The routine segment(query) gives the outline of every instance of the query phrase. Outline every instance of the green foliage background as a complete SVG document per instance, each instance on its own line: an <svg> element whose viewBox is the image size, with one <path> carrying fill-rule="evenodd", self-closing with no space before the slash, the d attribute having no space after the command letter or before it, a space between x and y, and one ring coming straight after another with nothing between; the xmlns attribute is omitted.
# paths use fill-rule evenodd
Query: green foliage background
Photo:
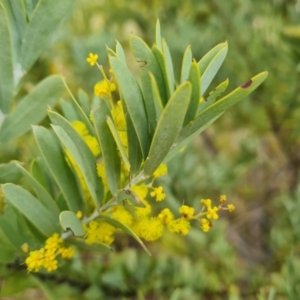
<svg viewBox="0 0 300 300"><path fill-rule="evenodd" d="M169 176L161 180L167 192L167 200L170 206L176 206L184 201L190 205L197 206L201 198L215 198L224 193L237 207L236 212L229 216L224 214L208 235L195 228L187 238L168 235L162 240L149 246L154 256L149 258L133 241L121 236L117 240L117 252L104 256L88 250L83 259L75 258L72 266L65 266L53 275L27 275L18 263L11 265L0 264L1 295L3 299L122 299L297 299L300 288L299 264L300 238L299 134L300 102L300 1L262 1L258 0L230 1L207 0L195 1L130 0L90 1L78 0L62 24L46 42L47 46L31 70L22 80L22 85L18 93L19 98L48 75L61 73L76 94L81 87L92 97L94 84L99 80L99 72L87 64L85 58L89 52L99 53L101 64L107 67L105 44L113 48L116 39L123 45L134 72L139 69L129 51L128 39L131 33L141 36L151 45L157 16L160 20L163 37L167 40L173 57L175 69L179 77L179 68L185 47L190 44L197 61L216 44L228 40L229 51L225 62L210 88L214 88L228 77L232 80L229 84L229 90L248 80L252 75L265 70L270 71L267 81L245 100L228 111L210 128L203 133L181 154L169 164ZM38 153L30 132L20 139L0 148L0 163L15 159L29 163Z"/></svg>

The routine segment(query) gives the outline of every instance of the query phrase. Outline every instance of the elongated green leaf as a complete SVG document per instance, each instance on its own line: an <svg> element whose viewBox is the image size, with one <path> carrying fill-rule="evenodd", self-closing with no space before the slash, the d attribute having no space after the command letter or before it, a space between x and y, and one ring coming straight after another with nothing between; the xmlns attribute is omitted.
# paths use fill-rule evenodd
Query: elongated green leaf
<svg viewBox="0 0 300 300"><path fill-rule="evenodd" d="M189 136L185 139L179 142L176 142L176 143L169 152L167 156L164 160L164 161L162 162L166 164L169 161L175 156L183 150L184 150L185 146L187 145L197 136L203 131L207 128L220 117L223 113L221 113L212 119L203 126L197 131L193 134Z"/></svg>
<svg viewBox="0 0 300 300"><path fill-rule="evenodd" d="M106 222L115 227L121 229L126 233L132 236L142 247L148 254L150 257L151 255L151 254L145 245L141 240L131 229L115 219L113 219L107 216L101 216L101 219Z"/></svg>
<svg viewBox="0 0 300 300"><path fill-rule="evenodd" d="M80 118L77 114L72 104L68 101L63 100L60 102L62 111L65 118L70 122L77 121L75 120L80 120Z"/></svg>
<svg viewBox="0 0 300 300"><path fill-rule="evenodd" d="M4 113L8 113L10 109L12 101L13 95L14 84L13 73L13 67L12 46L11 35L10 35L7 15L2 4L0 2L0 39L1 43L0 52L0 108Z"/></svg>
<svg viewBox="0 0 300 300"><path fill-rule="evenodd" d="M222 50L227 44L227 40L226 42L218 44L202 57L200 61L199 60L198 65L200 69L200 73L203 74L213 59L217 54L220 50Z"/></svg>
<svg viewBox="0 0 300 300"><path fill-rule="evenodd" d="M45 172L41 164L41 158L40 158L33 160L31 164L31 169L30 171L33 177L43 186L45 190L49 192L50 189L49 186Z"/></svg>
<svg viewBox="0 0 300 300"><path fill-rule="evenodd" d="M118 57L117 56L117 55L115 51L110 48L106 45L106 51L108 56Z"/></svg>
<svg viewBox="0 0 300 300"><path fill-rule="evenodd" d="M159 90L157 84L157 82L155 78L152 73L149 73L150 78L151 82L151 86L152 90L153 100L156 113L156 122L158 121L162 113L163 109L163 105L162 100L160 96Z"/></svg>
<svg viewBox="0 0 300 300"><path fill-rule="evenodd" d="M0 0L1 4L2 4L7 15L9 26L9 30L11 39L12 49L13 64L13 68L16 68L17 64L19 63L20 57L21 46L22 42L21 38L22 38L19 33L17 22L18 24L18 22L15 18L11 3L13 1L9 0ZM15 87L18 83L18 79L15 72L14 73L14 77L15 76L14 81ZM21 76L20 72L21 73L19 69L20 69L18 65L18 69L17 71Z"/></svg>
<svg viewBox="0 0 300 300"><path fill-rule="evenodd" d="M209 93L209 96L200 103L198 109L198 114L204 110L208 107L215 102L216 98L220 96L226 89L228 85L229 81L227 78L226 80L217 86L216 89Z"/></svg>
<svg viewBox="0 0 300 300"><path fill-rule="evenodd" d="M191 97L188 109L185 117L184 124L185 125L189 122L193 120L197 112L197 110L199 103L201 91L200 78L200 72L198 66L196 62L193 62L190 68L188 80L192 85L192 90Z"/></svg>
<svg viewBox="0 0 300 300"><path fill-rule="evenodd" d="M148 154L149 148L149 128L147 123L147 119L142 94L138 85L133 76L127 67L123 64L121 60L115 57L110 57L110 63L116 77L120 90L125 102L132 121L134 127L139 140L144 157Z"/></svg>
<svg viewBox="0 0 300 300"><path fill-rule="evenodd" d="M21 252L21 247L24 242L22 238L22 234L21 236L16 229L10 222L10 220L1 215L0 216L0 230L5 237L6 239L9 243L9 245L13 247L15 251Z"/></svg>
<svg viewBox="0 0 300 300"><path fill-rule="evenodd" d="M156 45L159 50L162 51L162 42L161 31L159 19L157 19L156 26Z"/></svg>
<svg viewBox="0 0 300 300"><path fill-rule="evenodd" d="M120 176L121 168L121 164L119 155L117 150L117 146L115 141L107 124L106 119L107 116L111 116L110 112L104 100L100 100L100 103L98 107L92 111L92 114L96 131L101 148L102 152L102 156L104 161L105 172L107 177L108 184L112 194L115 195L119 187Z"/></svg>
<svg viewBox="0 0 300 300"><path fill-rule="evenodd" d="M59 216L60 223L62 228L66 231L69 229L72 231L75 236L83 236L85 233L81 222L76 216L74 212L70 211L62 211Z"/></svg>
<svg viewBox="0 0 300 300"><path fill-rule="evenodd" d="M119 59L126 65L126 59L125 54L123 48L119 42L117 40L116 45L116 54Z"/></svg>
<svg viewBox="0 0 300 300"><path fill-rule="evenodd" d="M192 47L188 46L185 51L184 53L181 70L180 82L182 83L188 80L190 69L192 61L192 53L191 48Z"/></svg>
<svg viewBox="0 0 300 300"><path fill-rule="evenodd" d="M173 66L171 55L167 44L165 40L163 38L162 43L163 51L164 63L164 67L166 71L167 84L168 90L168 98L170 98L174 91L175 87L175 82Z"/></svg>
<svg viewBox="0 0 300 300"><path fill-rule="evenodd" d="M82 210L83 206L74 176L69 167L65 159L64 155L56 137L48 130L42 127L38 126L33 126L33 130L35 138L45 162L59 188L63 194L67 202L68 206L72 211L76 212Z"/></svg>
<svg viewBox="0 0 300 300"><path fill-rule="evenodd" d="M120 152L122 158L125 164L128 171L130 171L130 164L124 147L121 142L119 135L114 123L113 122L110 116L107 116L106 121L113 137L117 145Z"/></svg>
<svg viewBox="0 0 300 300"><path fill-rule="evenodd" d="M41 185L39 181L38 181L25 169L18 163L14 162L16 166L19 170L21 173L26 179L30 185L30 186L34 188L36 192L44 206L48 208L49 210L53 215L53 217L57 217L59 213L59 209L54 200L45 188Z"/></svg>
<svg viewBox="0 0 300 300"><path fill-rule="evenodd" d="M168 82L168 78L167 71L165 67L165 59L164 55L161 50L158 49L155 45L152 47L152 51L159 65L162 72L163 78L163 82L162 80L163 87L164 87L162 91L160 91L161 96L163 104L164 104L165 106L168 101L170 96Z"/></svg>
<svg viewBox="0 0 300 300"><path fill-rule="evenodd" d="M46 111L47 107L54 107L58 101L64 90L64 86L62 80L60 76L50 76L37 85L20 103L16 108L4 121L2 126L0 130L0 143L7 142L20 136L30 130L32 124L37 124L46 117Z"/></svg>
<svg viewBox="0 0 300 300"><path fill-rule="evenodd" d="M14 162L10 162L6 164L0 164L0 183L3 183L16 182L20 179L21 175L20 171Z"/></svg>
<svg viewBox="0 0 300 300"><path fill-rule="evenodd" d="M74 0L66 0L62 1L58 0L44 0L39 2L31 18L24 35L22 47L21 52L21 63L24 71L28 71L32 67L34 63L38 58L50 39L51 34L56 30L65 16L71 11L74 4Z"/></svg>
<svg viewBox="0 0 300 300"><path fill-rule="evenodd" d="M95 130L91 123L90 119L88 117L84 112L80 106L72 93L69 88L65 80L63 78L63 82L71 98L73 108L79 118L78 120L82 121L87 127L90 134L94 136L95 136Z"/></svg>
<svg viewBox="0 0 300 300"><path fill-rule="evenodd" d="M103 185L100 179L97 175L96 168L96 161L88 147L76 131L70 126L69 129L65 123L64 128L59 126L52 126L54 130L61 142L64 146L69 152L72 157L75 161L81 172L86 183L92 199L96 207L99 207L103 198ZM50 116L52 122L59 123L64 121L58 120L58 116L53 115L56 113L51 113Z"/></svg>
<svg viewBox="0 0 300 300"><path fill-rule="evenodd" d="M130 163L131 169L130 171L131 175L135 175L135 174L139 173L141 165L143 160L143 156L140 144L134 127L129 114L127 112L125 116L126 120L127 130L128 150L129 161Z"/></svg>
<svg viewBox="0 0 300 300"><path fill-rule="evenodd" d="M208 122L244 98L257 88L266 78L268 74L267 72L263 72L251 78L248 82L241 86L237 88L229 94L224 97L200 113L194 121L186 126L180 133L177 142L179 143L201 129Z"/></svg>
<svg viewBox="0 0 300 300"><path fill-rule="evenodd" d="M27 26L26 13L25 7L23 1L24 0L20 0L18 1L11 1L12 10L14 15L14 19L16 23L19 33L20 37L23 37L25 31Z"/></svg>
<svg viewBox="0 0 300 300"><path fill-rule="evenodd" d="M159 65L154 55L151 50L143 40L136 36L132 36L130 40L130 44L134 54L136 61L145 63L139 70L142 88L148 119L150 130L150 134L153 135L156 127L156 116L155 107L154 107L152 90L150 78L148 74L150 72L153 74L157 81L158 88L161 93L164 89L163 80L163 76Z"/></svg>
<svg viewBox="0 0 300 300"><path fill-rule="evenodd" d="M192 88L190 83L187 82L180 85L172 96L165 108L158 123L152 142L148 157L145 162L144 171L146 175L150 175L156 170L168 153L176 139L181 129L188 107L190 101L191 91Z"/></svg>
<svg viewBox="0 0 300 300"><path fill-rule="evenodd" d="M213 79L221 66L227 54L228 50L228 45L229 44L225 43L223 48L215 55L203 73L200 68L201 75L202 73L201 80L201 95L203 95Z"/></svg>
<svg viewBox="0 0 300 300"><path fill-rule="evenodd" d="M30 19L31 19L32 16L37 5L39 1L40 0L24 0L27 13L27 18Z"/></svg>
<svg viewBox="0 0 300 300"><path fill-rule="evenodd" d="M86 92L81 89L80 88L78 95L78 101L80 105L82 108L82 109L87 117L90 113L90 109L89 98Z"/></svg>
<svg viewBox="0 0 300 300"><path fill-rule="evenodd" d="M26 190L20 187L13 184L5 184L2 188L5 196L7 200L29 220L37 229L45 235L49 236L55 232L58 232L59 228L58 223L58 215L56 219L51 212Z"/></svg>

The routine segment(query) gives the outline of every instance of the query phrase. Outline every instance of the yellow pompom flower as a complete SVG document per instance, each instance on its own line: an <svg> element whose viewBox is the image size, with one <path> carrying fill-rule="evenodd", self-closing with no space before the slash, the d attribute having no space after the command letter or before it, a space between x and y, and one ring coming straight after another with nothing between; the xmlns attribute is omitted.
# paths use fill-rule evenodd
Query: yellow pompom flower
<svg viewBox="0 0 300 300"><path fill-rule="evenodd" d="M151 197L156 197L156 201L161 201L165 199L166 195L167 194L163 193L163 188L164 187L160 186L156 188L153 188L153 191L150 193Z"/></svg>
<svg viewBox="0 0 300 300"><path fill-rule="evenodd" d="M112 92L116 90L116 85L113 83L105 79L97 83L94 87L94 92L95 96L99 97L103 96L110 97L111 92Z"/></svg>
<svg viewBox="0 0 300 300"><path fill-rule="evenodd" d="M153 174L153 178L155 179L163 176L167 174L167 166L164 164L160 164L156 171Z"/></svg>
<svg viewBox="0 0 300 300"><path fill-rule="evenodd" d="M50 259L46 261L44 261L43 267L49 272L55 271L57 269L58 261L55 259L50 260Z"/></svg>
<svg viewBox="0 0 300 300"><path fill-rule="evenodd" d="M208 232L210 230L211 226L211 224L207 219L203 218L202 218L200 222L200 226L203 231L204 232Z"/></svg>
<svg viewBox="0 0 300 300"><path fill-rule="evenodd" d="M97 166L97 173L98 177L100 177L102 181L103 185L106 191L107 189L108 191L108 183L105 169L104 164L102 161L101 163L97 163L96 168Z"/></svg>
<svg viewBox="0 0 300 300"><path fill-rule="evenodd" d="M193 217L195 210L193 207L190 207L186 205L182 205L179 209L179 212L184 218L189 219Z"/></svg>
<svg viewBox="0 0 300 300"><path fill-rule="evenodd" d="M133 218L131 214L123 207L125 206L119 205L112 208L112 217L117 220L121 223L127 226L129 226L132 224Z"/></svg>
<svg viewBox="0 0 300 300"><path fill-rule="evenodd" d="M86 224L85 223L84 228L86 232L85 237L85 241L87 244L102 243L109 245L114 241L114 237L115 227L114 227L107 223L102 221L96 221L94 220L89 223L90 224Z"/></svg>
<svg viewBox="0 0 300 300"><path fill-rule="evenodd" d="M151 219L146 218L142 220L141 221L139 225L140 226L140 230L139 231L141 235L141 238L145 239L147 241L154 241L161 237L163 233L163 225L160 219L154 217L150 218Z"/></svg>
<svg viewBox="0 0 300 300"><path fill-rule="evenodd" d="M166 208L164 209L159 213L158 217L164 225L166 225L170 223L170 222L174 220L174 216L170 210L171 209Z"/></svg>
<svg viewBox="0 0 300 300"><path fill-rule="evenodd" d="M61 245L63 241L62 238L60 238L59 234L56 233L54 234L46 240L45 245L45 249L48 250L56 251Z"/></svg>
<svg viewBox="0 0 300 300"><path fill-rule="evenodd" d="M211 199L201 199L200 203L201 201L201 205L202 204L208 208L211 207L211 203L212 203Z"/></svg>
<svg viewBox="0 0 300 300"><path fill-rule="evenodd" d="M220 198L220 203L225 203L227 199L226 195L221 195Z"/></svg>
<svg viewBox="0 0 300 300"><path fill-rule="evenodd" d="M206 217L209 219L218 219L219 217L217 213L217 212L219 209L219 208L215 206L216 207L210 208L212 207L208 207L207 210L208 211Z"/></svg>
<svg viewBox="0 0 300 300"><path fill-rule="evenodd" d="M145 183L140 184L142 185L137 185L131 186L130 190L141 200L144 200L146 197L148 193L148 188L145 184Z"/></svg>
<svg viewBox="0 0 300 300"><path fill-rule="evenodd" d="M95 157L99 155L101 151L100 148L100 146L97 140L94 136L88 135L83 137L85 142L88 146L91 151Z"/></svg>
<svg viewBox="0 0 300 300"><path fill-rule="evenodd" d="M140 219L143 218L147 217L150 213L151 213L152 209L148 202L146 200L142 200L142 202L144 205L144 207L135 207L135 208L134 212L136 217Z"/></svg>
<svg viewBox="0 0 300 300"><path fill-rule="evenodd" d="M235 210L235 206L232 204L228 204L227 207L229 211L229 212L233 212Z"/></svg>
<svg viewBox="0 0 300 300"><path fill-rule="evenodd" d="M60 248L58 252L61 256L62 258L66 259L70 259L74 256L75 252L73 248L69 247L63 247L61 248Z"/></svg>
<svg viewBox="0 0 300 300"><path fill-rule="evenodd" d="M182 218L171 221L167 226L169 231L175 233L177 233L183 235L183 236L188 234L190 229L190 223L186 219Z"/></svg>
<svg viewBox="0 0 300 300"><path fill-rule="evenodd" d="M89 55L86 59L86 61L91 65L89 66L94 66L96 64L98 57L98 55L97 54L89 53Z"/></svg>
<svg viewBox="0 0 300 300"><path fill-rule="evenodd" d="M44 249L39 249L41 250L31 251L28 257L26 258L25 263L29 272L37 272L41 269L44 262Z"/></svg>
<svg viewBox="0 0 300 300"><path fill-rule="evenodd" d="M78 132L80 136L84 136L89 134L88 130L85 124L86 123L84 123L80 121L73 121L72 124L73 128Z"/></svg>

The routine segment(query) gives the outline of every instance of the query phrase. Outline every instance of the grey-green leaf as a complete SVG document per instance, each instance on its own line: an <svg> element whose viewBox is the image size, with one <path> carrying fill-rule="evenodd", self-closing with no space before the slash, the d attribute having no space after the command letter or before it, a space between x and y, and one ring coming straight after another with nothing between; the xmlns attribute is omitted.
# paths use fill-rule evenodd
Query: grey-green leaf
<svg viewBox="0 0 300 300"><path fill-rule="evenodd" d="M165 40L163 38L162 42L163 52L164 62L164 66L166 73L167 80L168 94L168 98L170 98L174 91L175 87L175 82L173 66L172 60L171 56L170 51L167 44Z"/></svg>
<svg viewBox="0 0 300 300"><path fill-rule="evenodd" d="M152 142L148 157L145 163L144 169L145 175L152 175L152 174L162 162L167 155L172 146L176 139L182 127L183 123L188 107L190 99L191 93L191 83L187 82L180 85L172 96L165 108L159 120Z"/></svg>
<svg viewBox="0 0 300 300"><path fill-rule="evenodd" d="M74 4L74 0L44 0L39 2L30 20L23 38L23 42L21 52L21 63L24 71L28 71L33 65L40 55L50 39L53 32L57 29L64 17L70 13Z"/></svg>
<svg viewBox="0 0 300 300"><path fill-rule="evenodd" d="M119 187L120 174L121 170L121 163L119 155L117 150L117 146L115 141L108 126L106 121L106 117L111 115L106 103L104 100L100 100L100 103L98 107L92 111L92 114L97 135L100 142L104 164L106 174L109 187L113 195L116 194Z"/></svg>
<svg viewBox="0 0 300 300"><path fill-rule="evenodd" d="M0 164L0 183L2 183L15 182L19 180L21 176L21 173L19 169L16 165L15 162L11 162L4 164Z"/></svg>
<svg viewBox="0 0 300 300"><path fill-rule="evenodd" d="M197 108L198 108L201 91L200 75L200 71L196 62L193 62L191 65L188 78L189 81L192 85L192 90L191 97L188 109L185 117L184 124L185 125L189 122L193 120L197 112Z"/></svg>
<svg viewBox="0 0 300 300"><path fill-rule="evenodd" d="M200 103L199 105L197 114L198 114L214 103L217 97L219 97L226 89L228 85L229 81L227 78L226 80L217 86L216 89L209 93L209 96Z"/></svg>
<svg viewBox="0 0 300 300"><path fill-rule="evenodd" d="M156 79L152 73L149 73L150 81L151 79L151 84L153 99L155 109L156 113L156 121L158 121L162 113L163 109L163 105L161 97L159 91Z"/></svg>
<svg viewBox="0 0 300 300"><path fill-rule="evenodd" d="M252 78L245 84L237 88L229 94L224 97L203 111L197 116L195 120L186 126L180 133L177 142L179 143L191 135L200 130L212 119L216 117L223 112L244 98L257 88L266 78L268 74L267 72L262 72Z"/></svg>
<svg viewBox="0 0 300 300"><path fill-rule="evenodd" d="M30 130L31 126L37 124L44 119L46 115L46 111L47 107L54 107L58 101L64 90L64 86L61 77L55 75L47 78L37 85L28 95L24 97L16 108L4 121L2 126L0 130L0 143L7 142L20 136Z"/></svg>
<svg viewBox="0 0 300 300"><path fill-rule="evenodd" d="M162 51L162 42L161 31L159 19L157 19L156 26L156 45L159 50Z"/></svg>
<svg viewBox="0 0 300 300"><path fill-rule="evenodd" d="M116 45L116 54L119 59L126 65L126 59L124 51L122 46L117 40Z"/></svg>
<svg viewBox="0 0 300 300"><path fill-rule="evenodd" d="M104 191L102 182L97 175L96 168L96 160L91 151L85 142L68 121L55 112L49 112L50 120L55 124L60 126L52 126L55 132L64 146L70 153L70 154L75 161L81 172L83 176L94 203L97 208L103 199L103 195Z"/></svg>
<svg viewBox="0 0 300 300"><path fill-rule="evenodd" d="M201 78L201 95L203 95L215 76L222 64L227 54L228 50L228 44L224 42L224 47L218 52L216 54L212 59L205 70L206 71L202 71L200 67L200 71L202 75ZM200 65L200 61L199 64L197 65Z"/></svg>
<svg viewBox="0 0 300 300"><path fill-rule="evenodd" d="M78 117L77 121L78 120L81 121L87 126L88 130L91 135L95 136L95 130L91 123L90 119L88 117L80 106L68 86L65 80L63 78L63 82L71 98L71 103L75 112Z"/></svg>
<svg viewBox="0 0 300 300"><path fill-rule="evenodd" d="M69 207L72 211L76 212L83 209L83 205L80 196L76 181L73 174L70 169L65 159L65 157L61 147L56 137L48 130L42 127L38 126L33 126L33 130L35 138L45 162L59 188L63 194Z"/></svg>
<svg viewBox="0 0 300 300"><path fill-rule="evenodd" d="M55 218L48 209L44 206L34 197L27 191L21 187L13 184L5 184L2 188L5 196L8 201L28 219L40 232L47 236L59 231L58 216Z"/></svg>
<svg viewBox="0 0 300 300"><path fill-rule="evenodd" d="M190 69L192 61L192 53L191 48L192 47L188 46L185 51L184 53L181 70L180 82L182 83L188 80Z"/></svg>
<svg viewBox="0 0 300 300"><path fill-rule="evenodd" d="M117 130L115 125L110 116L107 116L106 121L113 137L117 145L122 158L125 165L128 171L130 171L130 164L124 147L121 141Z"/></svg>
<svg viewBox="0 0 300 300"><path fill-rule="evenodd" d="M198 65L200 69L201 74L203 74L212 60L220 50L222 50L227 44L227 42L225 42L217 45L213 48L201 58L201 59L198 63Z"/></svg>
<svg viewBox="0 0 300 300"><path fill-rule="evenodd" d="M12 45L11 36L10 34L7 15L2 4L0 2L0 39L1 43L0 50L0 109L5 114L9 112L11 106L13 95L14 84L13 73L13 68Z"/></svg>
<svg viewBox="0 0 300 300"><path fill-rule="evenodd" d="M142 62L145 64L139 68L139 72L140 76L142 89L147 113L151 137L155 131L156 125L156 116L155 107L154 107L152 90L150 78L148 74L150 71L156 79L159 91L163 93L164 87L163 80L163 76L159 65L154 55L151 50L147 45L140 37L132 36L130 40L130 44L134 55L137 62Z"/></svg>
<svg viewBox="0 0 300 300"><path fill-rule="evenodd" d="M128 153L131 170L130 171L131 175L133 175L137 174L140 170L141 165L143 160L143 156L140 144L134 127L129 114L125 114L127 129L128 149Z"/></svg>
<svg viewBox="0 0 300 300"><path fill-rule="evenodd" d="M148 154L149 148L149 129L145 110L144 103L141 91L136 81L131 73L124 63L119 59L115 57L110 57L110 63L116 77L120 90L125 102L132 121L134 127L138 137L144 157Z"/></svg>
<svg viewBox="0 0 300 300"><path fill-rule="evenodd" d="M59 216L59 219L61 227L66 231L69 230L71 230L75 236L83 236L85 233L81 222L76 216L74 212L70 211L62 211Z"/></svg>

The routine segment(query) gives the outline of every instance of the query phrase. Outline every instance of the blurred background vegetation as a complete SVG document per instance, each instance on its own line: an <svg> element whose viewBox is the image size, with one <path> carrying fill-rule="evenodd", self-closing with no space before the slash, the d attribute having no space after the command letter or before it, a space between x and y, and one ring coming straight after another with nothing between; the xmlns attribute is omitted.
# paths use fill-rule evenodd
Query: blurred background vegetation
<svg viewBox="0 0 300 300"><path fill-rule="evenodd" d="M89 52L99 53L101 63L108 70L105 44L114 49L116 39L124 46L127 58L135 73L137 67L127 42L131 34L140 35L151 45L154 41L155 21L160 18L163 37L167 40L172 54L175 71L178 75L184 50L190 44L197 61L215 45L226 40L229 44L229 53L210 90L229 77L229 90L247 81L253 75L265 70L270 71L267 81L245 100L227 112L169 164L169 176L161 180L167 192L167 201L170 206L177 207L184 201L190 205L197 207L201 198L218 199L220 194L226 194L228 198L238 208L233 215L224 214L207 235L196 228L185 238L172 235L167 235L157 243L149 245L154 257L149 257L131 240L123 236L117 238L115 254L103 255L89 251L78 256L69 264L52 274L27 276L23 268L19 268L19 263L7 265L0 263L0 283L5 281L2 291L2 299L211 299L260 299L300 299L300 187L299 183L300 153L300 0L233 0L229 1L213 0L155 0L151 1L141 0L78 0L58 31L54 32L41 56L32 69L24 78L20 95L25 94L34 85L50 74L62 73L76 95L81 87L93 98L93 86L101 77L98 70L89 66L84 60ZM30 133L0 149L0 162L7 162L12 159L22 160L28 165L38 152Z"/></svg>

